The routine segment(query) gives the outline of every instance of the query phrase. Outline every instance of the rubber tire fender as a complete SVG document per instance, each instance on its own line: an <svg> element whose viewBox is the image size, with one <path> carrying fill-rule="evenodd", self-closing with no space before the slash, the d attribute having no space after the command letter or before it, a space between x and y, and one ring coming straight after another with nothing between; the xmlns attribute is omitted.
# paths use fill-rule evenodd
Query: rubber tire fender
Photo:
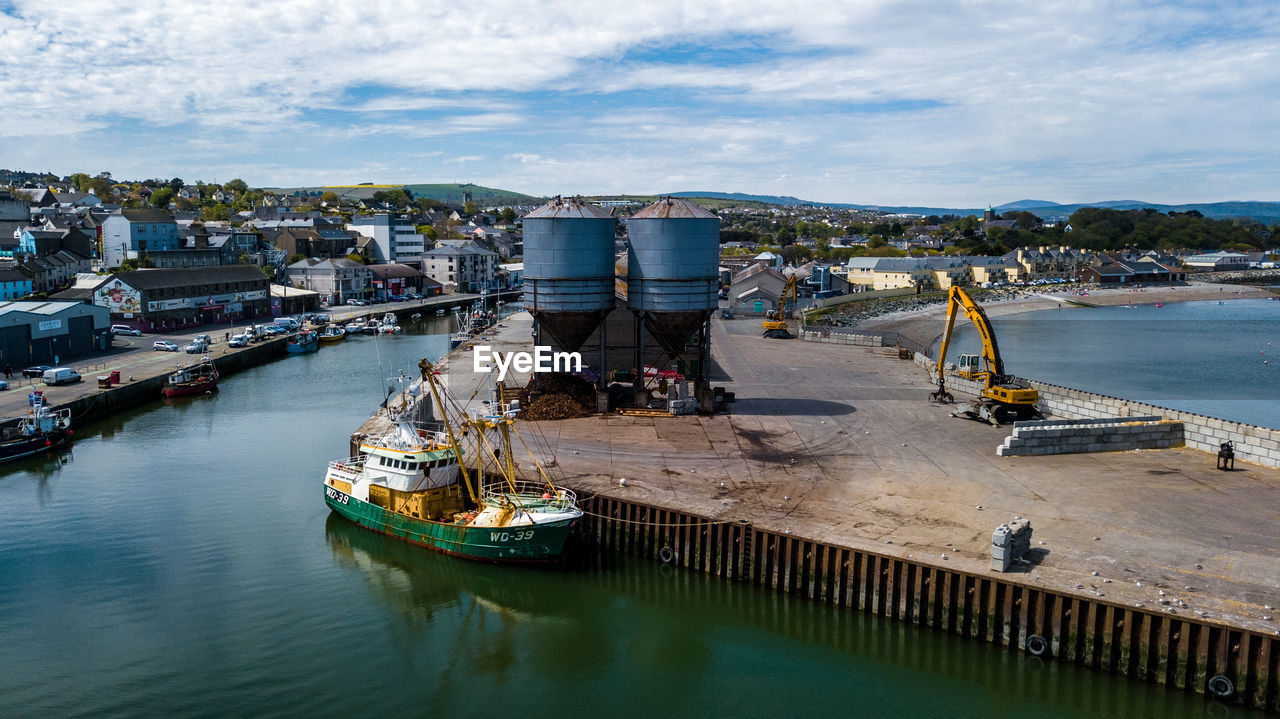
<svg viewBox="0 0 1280 719"><path fill-rule="evenodd" d="M1050 650L1050 646L1048 642L1042 635L1036 634L1029 635L1025 642L1026 651L1033 656L1044 658L1049 656Z"/></svg>
<svg viewBox="0 0 1280 719"><path fill-rule="evenodd" d="M1233 681L1227 676L1222 674L1218 674L1208 680L1206 684L1206 689L1207 693L1216 698L1225 700L1230 699L1235 695L1235 686Z"/></svg>
<svg viewBox="0 0 1280 719"><path fill-rule="evenodd" d="M673 549L669 546L663 546L658 553L658 557L663 564L672 564L674 560L675 556Z"/></svg>

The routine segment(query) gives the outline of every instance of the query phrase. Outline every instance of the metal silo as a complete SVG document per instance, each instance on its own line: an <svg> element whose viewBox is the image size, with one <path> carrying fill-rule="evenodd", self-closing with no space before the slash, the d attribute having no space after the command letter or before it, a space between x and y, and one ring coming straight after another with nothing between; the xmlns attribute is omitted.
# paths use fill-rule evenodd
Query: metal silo
<svg viewBox="0 0 1280 719"><path fill-rule="evenodd" d="M523 216L524 255L524 283L526 307L546 332L566 351L576 351L592 333L615 304L614 261L615 221L610 212L579 197L557 198Z"/></svg>
<svg viewBox="0 0 1280 719"><path fill-rule="evenodd" d="M627 222L630 245L628 263L628 306L642 318L651 333L673 357L681 352L694 333L701 329L718 304L719 218L702 207L683 198L663 198L634 214Z"/></svg>

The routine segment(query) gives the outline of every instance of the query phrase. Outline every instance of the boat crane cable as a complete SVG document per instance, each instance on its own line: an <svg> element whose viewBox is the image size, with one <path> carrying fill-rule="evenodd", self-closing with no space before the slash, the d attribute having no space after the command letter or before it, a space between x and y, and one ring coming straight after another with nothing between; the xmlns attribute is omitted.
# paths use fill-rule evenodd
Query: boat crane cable
<svg viewBox="0 0 1280 719"><path fill-rule="evenodd" d="M546 471L541 464L533 454L530 448L516 427L512 427L512 430L520 441L526 452L537 468L540 474L544 479L549 487L553 489L558 489Z"/></svg>

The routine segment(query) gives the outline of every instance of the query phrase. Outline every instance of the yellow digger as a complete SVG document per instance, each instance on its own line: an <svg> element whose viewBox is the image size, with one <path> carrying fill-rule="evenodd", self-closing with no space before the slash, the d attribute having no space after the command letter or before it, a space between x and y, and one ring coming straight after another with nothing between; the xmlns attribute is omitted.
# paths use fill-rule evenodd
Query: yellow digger
<svg viewBox="0 0 1280 719"><path fill-rule="evenodd" d="M788 278L779 294L775 309L768 311L762 325L764 331L762 336L768 338L790 339L795 336L790 333L788 320L791 313L787 303L788 294L790 298L790 304L794 306L797 302L797 277L793 275Z"/></svg>
<svg viewBox="0 0 1280 719"><path fill-rule="evenodd" d="M994 333L984 310L961 288L954 286L949 290L946 324L938 356L938 389L929 396L932 400L941 403L951 403L955 398L946 390L944 366L957 313L961 310L975 325L982 339L982 355L964 354L959 357L957 375L981 383L980 398L974 403L959 403L951 414L986 421L996 426L1003 422L1028 419L1041 416L1036 404L1039 398L1037 389L1027 387L1005 372Z"/></svg>

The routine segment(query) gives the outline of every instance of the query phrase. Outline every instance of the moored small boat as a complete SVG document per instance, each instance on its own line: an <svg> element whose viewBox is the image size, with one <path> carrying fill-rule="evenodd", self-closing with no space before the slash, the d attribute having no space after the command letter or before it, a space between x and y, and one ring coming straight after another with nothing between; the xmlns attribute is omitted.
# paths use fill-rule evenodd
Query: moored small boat
<svg viewBox="0 0 1280 719"><path fill-rule="evenodd" d="M15 427L6 427L0 437L0 462L14 460L27 456L54 449L69 441L72 432L70 426L70 409L54 410L46 405L42 390L36 390L29 394L29 413L21 418Z"/></svg>
<svg viewBox="0 0 1280 719"><path fill-rule="evenodd" d="M318 338L321 343L334 343L342 341L345 337L347 333L343 328L335 325L332 325L325 328L325 330L319 334Z"/></svg>
<svg viewBox="0 0 1280 719"><path fill-rule="evenodd" d="M204 356L199 363L187 366L180 366L168 376L166 383L162 388L163 397L169 398L198 395L216 391L219 374L208 356Z"/></svg>
<svg viewBox="0 0 1280 719"><path fill-rule="evenodd" d="M319 343L318 334L313 330L303 330L298 332L289 338L286 343L286 351L290 353L302 353L313 352L317 350Z"/></svg>

